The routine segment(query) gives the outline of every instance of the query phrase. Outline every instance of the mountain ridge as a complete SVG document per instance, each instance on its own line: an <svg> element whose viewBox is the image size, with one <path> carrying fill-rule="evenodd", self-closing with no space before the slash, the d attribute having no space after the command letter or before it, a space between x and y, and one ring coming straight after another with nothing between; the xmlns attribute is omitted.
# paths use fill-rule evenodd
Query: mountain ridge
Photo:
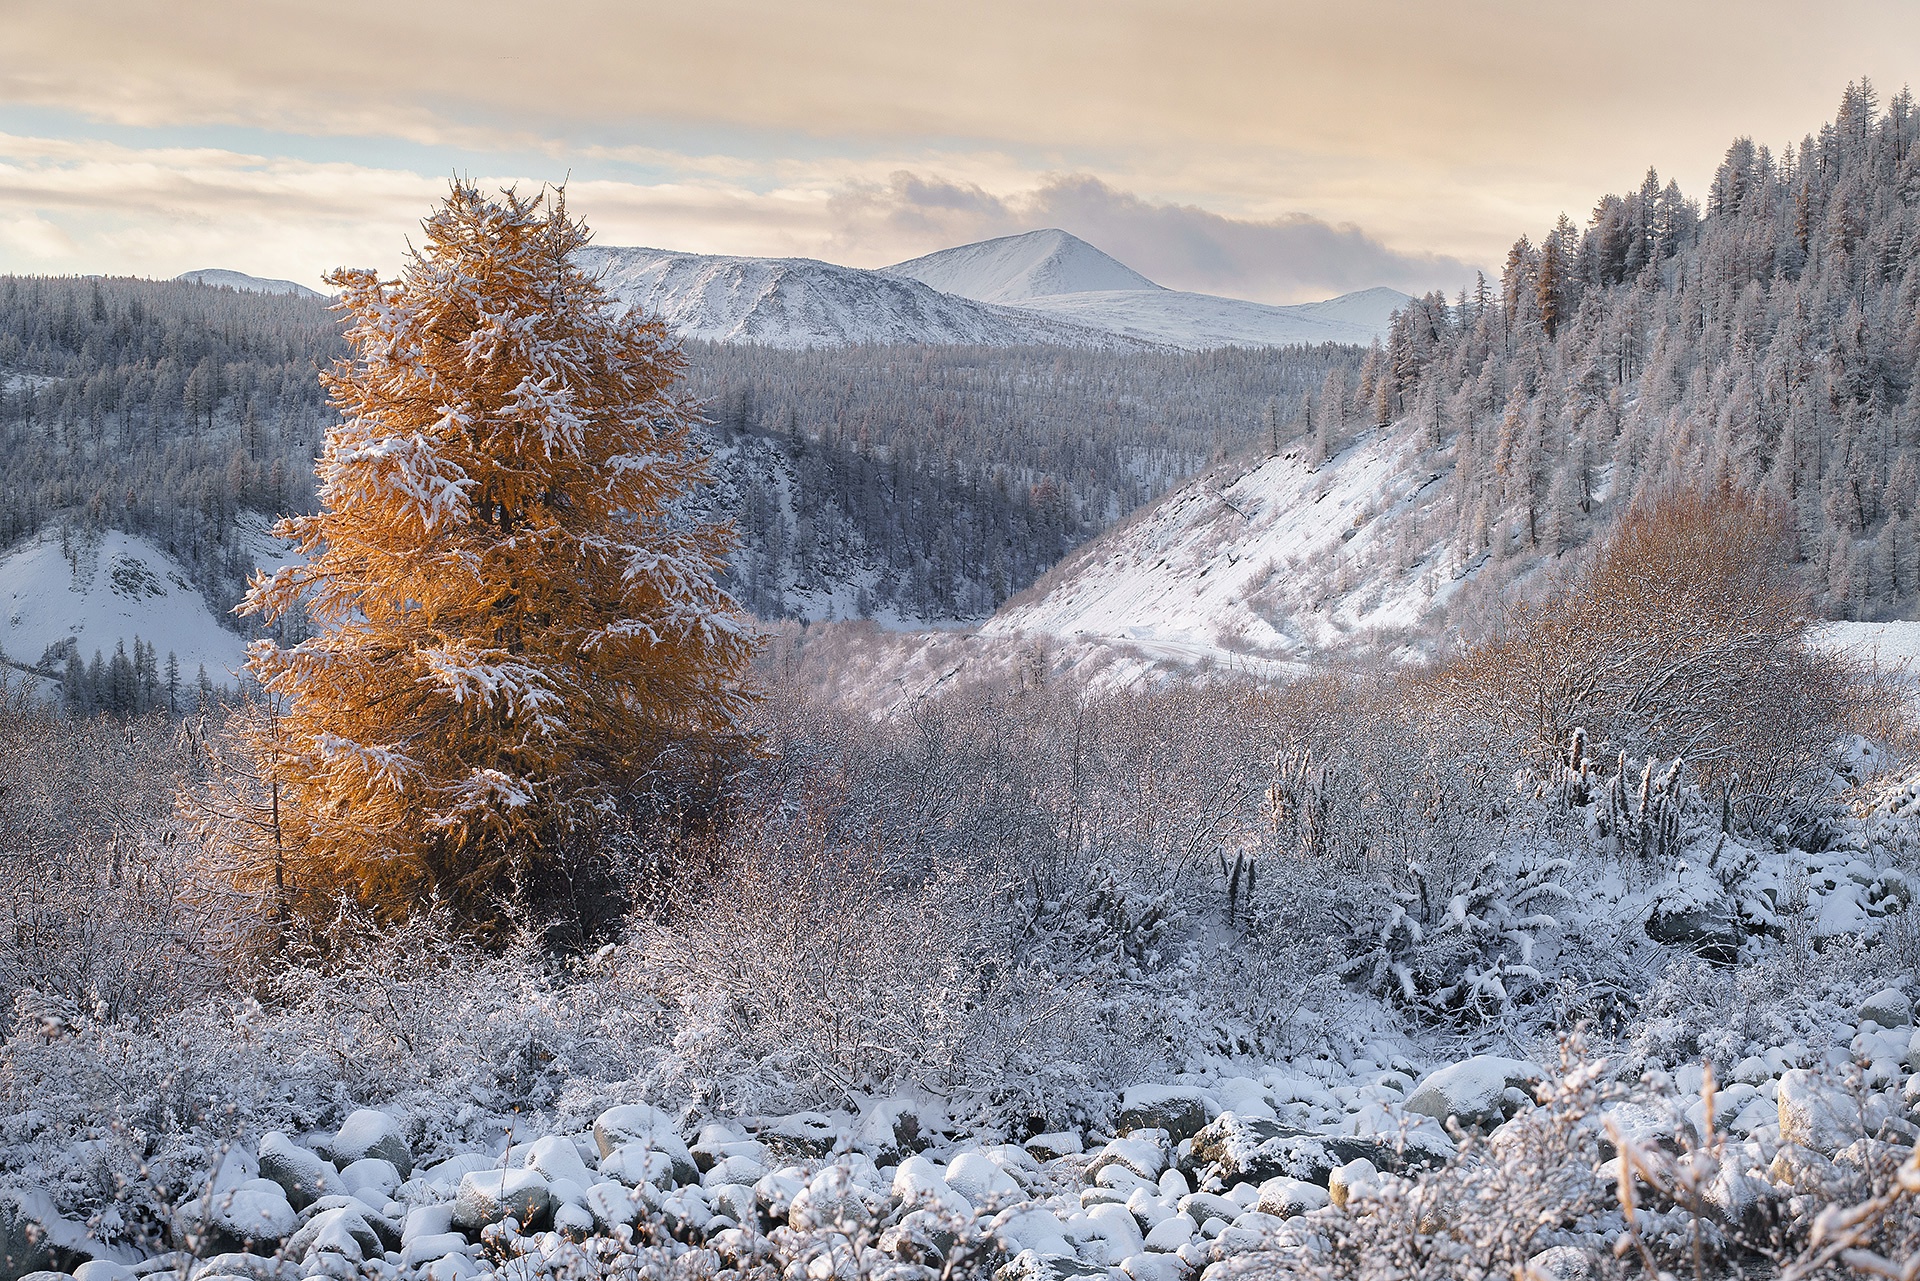
<svg viewBox="0 0 1920 1281"><path fill-rule="evenodd" d="M1282 306L1165 289L1068 232L1050 229L955 247L875 271L810 259L706 255L646 247L594 247L581 251L582 260L622 302L655 313L682 338L796 349L866 344L1059 345L1072 347L1206 349L1230 346L1366 345L1384 336L1388 315L1411 299L1384 286L1310 304Z"/></svg>
<svg viewBox="0 0 1920 1281"><path fill-rule="evenodd" d="M198 284L210 287L224 287L246 292L307 297L318 299L327 295L292 280L256 277L239 271L221 268L205 268L182 273L173 279L181 282Z"/></svg>
<svg viewBox="0 0 1920 1281"><path fill-rule="evenodd" d="M785 348L866 344L923 343L998 346L1040 344L1107 347L1139 345L1139 341L1058 318L1046 317L942 293L919 281L815 260L704 255L642 247L593 247L580 251L583 264L600 276L603 287L625 302L656 314L681 337L714 342L745 342Z"/></svg>

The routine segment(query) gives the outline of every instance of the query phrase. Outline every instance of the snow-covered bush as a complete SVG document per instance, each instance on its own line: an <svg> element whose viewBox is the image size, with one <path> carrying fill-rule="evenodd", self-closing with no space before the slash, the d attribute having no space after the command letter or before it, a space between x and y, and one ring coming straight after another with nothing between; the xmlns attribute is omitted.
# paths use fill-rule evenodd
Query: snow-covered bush
<svg viewBox="0 0 1920 1281"><path fill-rule="evenodd" d="M173 804L185 761L176 724L159 715L120 722L103 718L65 722L22 687L0 680L0 983L47 1016L145 1017L182 999L222 986L225 977L203 943L222 923L192 902L193 868L179 842Z"/></svg>
<svg viewBox="0 0 1920 1281"><path fill-rule="evenodd" d="M1378 996L1400 1003L1420 1017L1469 1022L1484 1021L1509 1014L1548 986L1534 955L1542 935L1559 927L1558 913L1573 897L1555 877L1572 870L1567 859L1550 859L1519 863L1497 852L1488 854L1463 881L1434 881L1426 867L1415 862L1387 878L1373 920L1354 909L1333 909L1349 928L1347 946L1358 951L1341 962L1339 973Z"/></svg>

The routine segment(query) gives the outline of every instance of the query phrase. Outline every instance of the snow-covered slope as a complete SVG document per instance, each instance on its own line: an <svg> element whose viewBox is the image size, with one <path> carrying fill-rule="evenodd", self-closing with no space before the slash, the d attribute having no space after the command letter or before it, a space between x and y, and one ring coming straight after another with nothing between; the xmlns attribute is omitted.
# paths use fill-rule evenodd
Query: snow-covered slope
<svg viewBox="0 0 1920 1281"><path fill-rule="evenodd" d="M178 562L147 539L116 531L93 537L74 535L63 550L61 535L51 531L0 559L0 647L13 664L36 664L70 640L85 661L97 651L110 658L122 642L131 653L136 636L152 645L163 664L170 651L190 678L202 664L215 684L230 685L246 658L243 638L221 626Z"/></svg>
<svg viewBox="0 0 1920 1281"><path fill-rule="evenodd" d="M1002 346L1045 343L1078 346L1142 345L1098 328L946 294L916 280L811 260L712 256L653 249L595 247L580 252L584 267L601 275L603 286L630 305L658 314L680 337L791 348L869 344L915 343Z"/></svg>
<svg viewBox="0 0 1920 1281"><path fill-rule="evenodd" d="M180 274L176 279L183 282L197 283L213 287L228 287L237 291L270 294L288 294L316 298L325 297L319 292L293 281L255 277L241 272L224 269L203 269Z"/></svg>
<svg viewBox="0 0 1920 1281"><path fill-rule="evenodd" d="M943 292L990 303L1018 305L1036 297L1103 291L1159 290L1160 286L1086 242L1060 229L1046 229L948 249L887 267L887 273L917 279Z"/></svg>
<svg viewBox="0 0 1920 1281"><path fill-rule="evenodd" d="M1301 656L1337 646L1344 638L1411 627L1458 586L1453 574L1399 544L1400 518L1438 490L1432 473L1419 468L1418 443L1390 433L1371 433L1319 468L1309 466L1297 451L1245 468L1217 470L1181 488L1063 560L1028 592L1014 599L980 630L987 637L1039 634L1123 645L1153 657L1184 662Z"/></svg>
<svg viewBox="0 0 1920 1281"><path fill-rule="evenodd" d="M1331 323L1358 326L1385 337L1393 313L1403 308L1411 299L1409 295L1388 287L1374 287L1318 302L1295 305L1282 310L1304 317L1311 317Z"/></svg>
<svg viewBox="0 0 1920 1281"><path fill-rule="evenodd" d="M1024 309L1092 328L1098 328L1143 341L1196 350L1225 346L1286 346L1324 343L1367 344L1385 335L1392 306L1376 322L1370 317L1378 308L1373 301L1351 305L1354 294L1318 303L1289 306L1275 306L1243 300L1154 288L1150 290L1114 290L1035 297L1019 304ZM1403 305L1407 297L1389 289L1365 290L1366 295L1389 295Z"/></svg>

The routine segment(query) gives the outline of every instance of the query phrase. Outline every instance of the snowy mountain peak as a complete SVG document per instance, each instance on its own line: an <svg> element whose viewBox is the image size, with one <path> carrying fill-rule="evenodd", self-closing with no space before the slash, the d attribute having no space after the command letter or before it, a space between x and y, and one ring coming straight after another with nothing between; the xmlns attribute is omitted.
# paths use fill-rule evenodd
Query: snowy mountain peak
<svg viewBox="0 0 1920 1281"><path fill-rule="evenodd" d="M695 254L647 248L593 247L580 251L579 260L617 298L660 317L678 335L691 339L796 348L872 343L920 343L998 346L1040 343L1099 347L1151 345L1151 341L1115 335L1105 329L943 293L915 279L798 258L760 258Z"/></svg>
<svg viewBox="0 0 1920 1281"><path fill-rule="evenodd" d="M232 270L211 268L186 272L176 277L178 281L205 285L211 287L226 287L242 292L323 298L323 294L297 282L281 279L260 278Z"/></svg>
<svg viewBox="0 0 1920 1281"><path fill-rule="evenodd" d="M917 279L943 292L990 303L1014 305L1039 297L1113 290L1157 290L1159 286L1099 249L1063 230L1051 228L969 244L933 253L883 269L889 274Z"/></svg>

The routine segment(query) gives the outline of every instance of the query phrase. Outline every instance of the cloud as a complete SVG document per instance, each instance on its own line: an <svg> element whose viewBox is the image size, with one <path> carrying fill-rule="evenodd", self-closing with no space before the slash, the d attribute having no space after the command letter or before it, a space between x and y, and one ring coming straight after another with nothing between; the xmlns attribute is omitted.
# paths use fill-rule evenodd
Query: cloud
<svg viewBox="0 0 1920 1281"><path fill-rule="evenodd" d="M1411 289L1460 284L1470 273L1456 260L1398 252L1362 230L1301 215L1265 220L1233 218L1197 206L1150 201L1095 176L1030 174L1000 155L951 153L935 157L940 172L829 158L782 163L777 184L760 190L708 156L680 167L683 177L658 183L582 177L569 184L571 206L607 245L639 244L701 252L820 257L870 268L976 239L1047 226L1063 226L1168 286L1276 301L1316 298L1381 283ZM0 269L172 275L195 267L222 266L312 283L338 264L397 267L407 237L445 188L445 178L411 171L208 147L137 147L115 142L0 133ZM539 186L538 176L507 174L479 179L489 185Z"/></svg>
<svg viewBox="0 0 1920 1281"><path fill-rule="evenodd" d="M1284 225L1295 212L1393 244L1483 261L1639 177L1650 162L1695 190L1737 133L1783 142L1817 125L1848 78L1868 73L1892 88L1920 56L1910 0L1829 0L1822 23L1807 24L1803 0L1748 0L1734 22L1720 0L1618 0L1610 5L1433 4L1425 0L1116 0L1103 4L978 0L962 6L878 0L566 0L539 6L508 0L335 0L325 5L220 0L161 6L147 0L68 0L8 9L0 106L121 129L265 132L366 162L371 142L490 157L472 167L664 183L716 178L767 194L795 159L885 183L873 162L963 180L962 171L935 163L943 151L1017 157L1031 190L1045 173L1090 173L1153 204L1197 205L1236 220ZM1365 258L1366 248L1299 227L1293 239L1330 262ZM1260 255L1222 228L1205 239L1235 241L1235 264ZM1015 204L1016 183L987 182L981 188Z"/></svg>
<svg viewBox="0 0 1920 1281"><path fill-rule="evenodd" d="M1195 205L1151 201L1087 174L1052 175L1032 190L1003 197L976 185L902 170L883 183L853 183L829 205L838 223L837 242L845 250L869 250L877 243L913 244L915 254L973 240L1049 227L1066 229L1167 287L1276 302L1312 300L1381 284L1419 293L1432 288L1457 289L1470 281L1475 268L1455 257L1397 250L1352 223L1337 224L1299 212L1268 219L1233 218Z"/></svg>

